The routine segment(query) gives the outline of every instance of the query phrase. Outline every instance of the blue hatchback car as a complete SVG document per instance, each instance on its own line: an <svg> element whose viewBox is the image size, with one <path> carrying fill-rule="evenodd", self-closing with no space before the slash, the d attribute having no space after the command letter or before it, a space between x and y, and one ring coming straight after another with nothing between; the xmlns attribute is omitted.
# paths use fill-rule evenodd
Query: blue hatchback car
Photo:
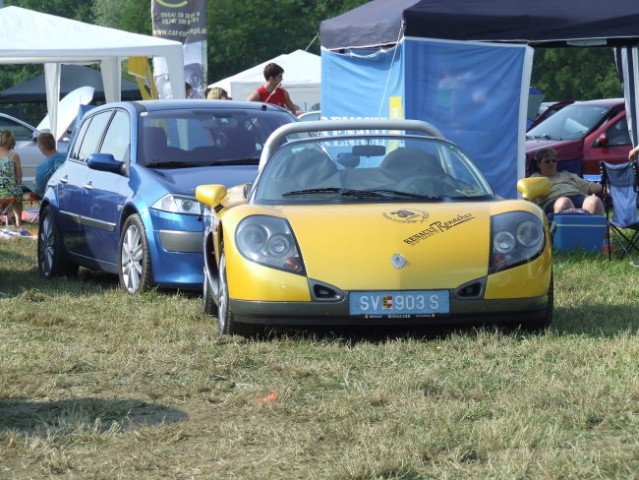
<svg viewBox="0 0 639 480"><path fill-rule="evenodd" d="M130 293L139 293L155 286L201 290L203 281L202 224L200 205L195 198L196 185L217 183L232 186L253 181L256 175L261 150L270 133L283 124L297 121L295 116L276 106L254 102L198 100L152 100L112 103L97 107L86 113L69 148L67 159L50 179L41 203L38 239L38 266L40 275L45 278L76 275L79 266L119 274L121 288Z"/></svg>

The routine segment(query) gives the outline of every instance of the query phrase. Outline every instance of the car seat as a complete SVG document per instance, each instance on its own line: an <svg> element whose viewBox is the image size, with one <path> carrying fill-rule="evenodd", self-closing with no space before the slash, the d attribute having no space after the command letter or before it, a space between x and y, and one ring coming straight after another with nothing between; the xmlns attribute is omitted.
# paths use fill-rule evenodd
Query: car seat
<svg viewBox="0 0 639 480"><path fill-rule="evenodd" d="M419 149L407 147L401 147L395 149L388 153L379 167L388 175L395 180L402 180L410 177L421 176L429 176L436 177L445 173L437 157Z"/></svg>

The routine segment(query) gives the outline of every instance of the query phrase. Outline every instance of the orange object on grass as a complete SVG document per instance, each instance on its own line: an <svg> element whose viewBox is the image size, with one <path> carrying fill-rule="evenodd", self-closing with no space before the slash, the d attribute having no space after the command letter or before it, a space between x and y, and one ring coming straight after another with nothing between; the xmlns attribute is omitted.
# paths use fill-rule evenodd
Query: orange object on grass
<svg viewBox="0 0 639 480"><path fill-rule="evenodd" d="M278 393L274 392L264 397L258 397L253 401L257 404L267 403L271 403L275 402L278 398L279 397Z"/></svg>

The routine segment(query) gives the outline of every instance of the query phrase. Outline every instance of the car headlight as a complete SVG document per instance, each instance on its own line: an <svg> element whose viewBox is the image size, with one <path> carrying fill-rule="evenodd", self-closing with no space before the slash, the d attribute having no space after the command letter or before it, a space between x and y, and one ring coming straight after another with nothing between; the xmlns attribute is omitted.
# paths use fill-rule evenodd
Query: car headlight
<svg viewBox="0 0 639 480"><path fill-rule="evenodd" d="M157 210L172 213L196 215L200 215L201 211L199 202L193 197L178 195L168 194L155 202L151 207Z"/></svg>
<svg viewBox="0 0 639 480"><path fill-rule="evenodd" d="M544 226L540 219L534 215L527 212L510 212L491 217L491 247L489 272L492 273L506 269L528 262L540 255L545 245L545 235Z"/></svg>
<svg viewBox="0 0 639 480"><path fill-rule="evenodd" d="M240 222L236 231L235 240L238 250L245 258L260 264L298 274L304 274L304 267L295 238L289 224L285 219L261 215L254 215L246 218Z"/></svg>

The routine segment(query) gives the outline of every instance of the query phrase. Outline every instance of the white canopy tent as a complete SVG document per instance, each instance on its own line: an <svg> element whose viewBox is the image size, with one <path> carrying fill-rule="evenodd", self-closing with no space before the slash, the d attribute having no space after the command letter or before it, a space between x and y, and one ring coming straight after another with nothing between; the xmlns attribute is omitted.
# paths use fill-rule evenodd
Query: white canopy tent
<svg viewBox="0 0 639 480"><path fill-rule="evenodd" d="M287 89L292 101L303 111L307 111L320 104L321 78L321 57L317 55L301 50L297 50L289 54L284 54L264 62L251 68L232 76L210 84L209 87L220 87L225 89L234 100L245 100L253 91L264 83L263 68L269 63L275 63L281 66L285 71L282 86Z"/></svg>
<svg viewBox="0 0 639 480"><path fill-rule="evenodd" d="M119 101L121 93L121 62L130 57L163 57L166 61L172 85L177 86L172 91L173 98L184 98L184 78L183 45L179 42L98 26L13 6L0 8L0 23L3 27L0 31L0 64L13 64L40 63L44 64L48 114L51 119L51 131L57 138L61 64L100 64L106 101Z"/></svg>

